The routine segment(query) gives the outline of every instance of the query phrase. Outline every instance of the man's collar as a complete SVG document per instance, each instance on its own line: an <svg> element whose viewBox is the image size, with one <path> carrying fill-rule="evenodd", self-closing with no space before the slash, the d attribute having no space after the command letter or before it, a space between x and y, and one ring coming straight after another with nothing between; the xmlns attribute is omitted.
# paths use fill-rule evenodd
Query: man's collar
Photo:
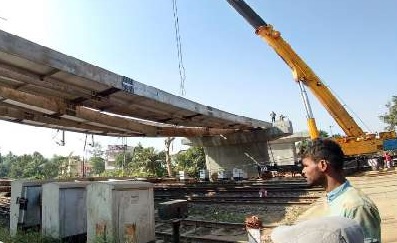
<svg viewBox="0 0 397 243"><path fill-rule="evenodd" d="M328 204L329 203L331 202L340 195L349 187L351 187L351 185L349 181L347 179L344 183L339 186L328 193L326 195Z"/></svg>

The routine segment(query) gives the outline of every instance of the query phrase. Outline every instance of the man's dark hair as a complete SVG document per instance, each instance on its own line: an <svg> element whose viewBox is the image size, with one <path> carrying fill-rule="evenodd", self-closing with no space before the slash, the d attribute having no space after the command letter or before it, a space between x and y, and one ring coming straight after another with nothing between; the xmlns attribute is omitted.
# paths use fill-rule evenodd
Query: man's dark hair
<svg viewBox="0 0 397 243"><path fill-rule="evenodd" d="M338 143L330 139L321 138L317 138L309 142L306 148L303 148L300 152L301 159L305 158L309 158L313 159L316 163L323 159L329 162L332 167L337 170L342 170L344 162L344 154L341 148Z"/></svg>

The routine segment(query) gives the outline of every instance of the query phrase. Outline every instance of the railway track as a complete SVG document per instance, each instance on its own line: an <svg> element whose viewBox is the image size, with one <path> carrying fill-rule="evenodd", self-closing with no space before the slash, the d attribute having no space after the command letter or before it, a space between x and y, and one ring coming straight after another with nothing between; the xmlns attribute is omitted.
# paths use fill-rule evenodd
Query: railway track
<svg viewBox="0 0 397 243"><path fill-rule="evenodd" d="M257 197L249 196L212 196L214 197L206 196L195 196L193 197L187 196L183 198L159 197L155 197L155 201L161 201L177 199L185 199L191 203L207 203L226 204L224 203L233 204L253 204L276 205L299 205L301 204L306 205L312 203L320 197L316 196L307 196L303 197L289 196L275 196L261 197L255 196Z"/></svg>
<svg viewBox="0 0 397 243"><path fill-rule="evenodd" d="M184 219L180 221L181 226L180 229L180 238L181 242L204 242L202 243L211 242L217 243L220 242L236 242L236 240L231 240L229 235L233 234L237 238L246 239L245 223L239 223L219 222L203 220L193 219ZM173 235L170 228L172 223L168 222L162 222L156 226L156 238L161 239L165 242L172 242ZM269 226L264 226L264 228L273 228L277 225L267 225Z"/></svg>
<svg viewBox="0 0 397 243"><path fill-rule="evenodd" d="M5 215L9 215L10 211L10 198L8 197L0 197L0 214Z"/></svg>
<svg viewBox="0 0 397 243"><path fill-rule="evenodd" d="M229 192L233 193L250 192L257 192L262 189L266 189L269 192L314 192L323 191L323 189L321 188L296 187L284 187L280 186L276 187L269 187L263 186L261 187L235 187L231 188L219 187L204 187L196 188L174 187L170 187L154 188L154 192L165 192L192 193L215 192Z"/></svg>
<svg viewBox="0 0 397 243"><path fill-rule="evenodd" d="M233 240L229 240L221 238L222 239L212 237L210 236L194 236L180 235L178 239L182 242L201 243L234 243L237 241ZM172 233L164 232L160 232L156 231L155 233L156 239L160 239L164 242L173 242L173 235Z"/></svg>

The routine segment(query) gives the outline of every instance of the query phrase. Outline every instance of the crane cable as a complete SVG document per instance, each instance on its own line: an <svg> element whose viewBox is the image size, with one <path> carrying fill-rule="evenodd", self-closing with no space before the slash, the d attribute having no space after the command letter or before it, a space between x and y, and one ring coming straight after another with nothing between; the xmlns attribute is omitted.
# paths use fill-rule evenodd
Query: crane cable
<svg viewBox="0 0 397 243"><path fill-rule="evenodd" d="M177 4L177 0L172 0L173 8L174 25L175 31L175 36L177 49L179 65L178 63L180 79L180 95L183 96L186 94L185 87L185 83L186 77L185 68L183 62L182 46L180 32L179 25L179 21Z"/></svg>
<svg viewBox="0 0 397 243"><path fill-rule="evenodd" d="M66 143L65 138L65 131L63 130L57 129L56 132L56 134L52 136L52 140L55 141L56 144L60 146L65 146ZM62 136L60 140L58 142L57 137L60 132L61 132L61 136Z"/></svg>
<svg viewBox="0 0 397 243"><path fill-rule="evenodd" d="M342 105L356 117L363 125L368 131L368 132L372 133L372 129L370 129L367 125L355 111L344 102L344 101L331 87L321 79L321 82L336 96L339 101L341 101Z"/></svg>

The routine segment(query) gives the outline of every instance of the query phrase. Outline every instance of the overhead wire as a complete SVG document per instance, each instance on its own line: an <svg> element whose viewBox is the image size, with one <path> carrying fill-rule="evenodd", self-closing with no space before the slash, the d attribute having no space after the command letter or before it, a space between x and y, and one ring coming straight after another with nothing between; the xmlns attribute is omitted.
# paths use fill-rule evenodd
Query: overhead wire
<svg viewBox="0 0 397 243"><path fill-rule="evenodd" d="M177 49L178 59L178 64L180 80L180 95L183 96L186 94L185 86L186 74L185 68L183 62L182 44L180 32L179 23L178 9L177 4L177 0L172 0L173 10L174 23L175 33L175 37Z"/></svg>
<svg viewBox="0 0 397 243"><path fill-rule="evenodd" d="M52 136L52 140L55 141L56 144L60 146L65 146L66 143L65 138L65 131L63 130L57 129L56 132L56 134ZM62 131L62 136L60 140L58 141L57 137L60 131L61 133Z"/></svg>
<svg viewBox="0 0 397 243"><path fill-rule="evenodd" d="M180 95L185 97L186 93L185 87L186 75L186 70L184 66L183 59L182 44L180 31L179 24L178 8L177 4L177 0L172 0L173 16L174 20L175 38L177 50L178 60L178 68L180 80ZM171 140L171 150L173 149L172 146L173 144ZM168 138L166 139L170 139L172 138ZM170 149L170 147L167 148Z"/></svg>

